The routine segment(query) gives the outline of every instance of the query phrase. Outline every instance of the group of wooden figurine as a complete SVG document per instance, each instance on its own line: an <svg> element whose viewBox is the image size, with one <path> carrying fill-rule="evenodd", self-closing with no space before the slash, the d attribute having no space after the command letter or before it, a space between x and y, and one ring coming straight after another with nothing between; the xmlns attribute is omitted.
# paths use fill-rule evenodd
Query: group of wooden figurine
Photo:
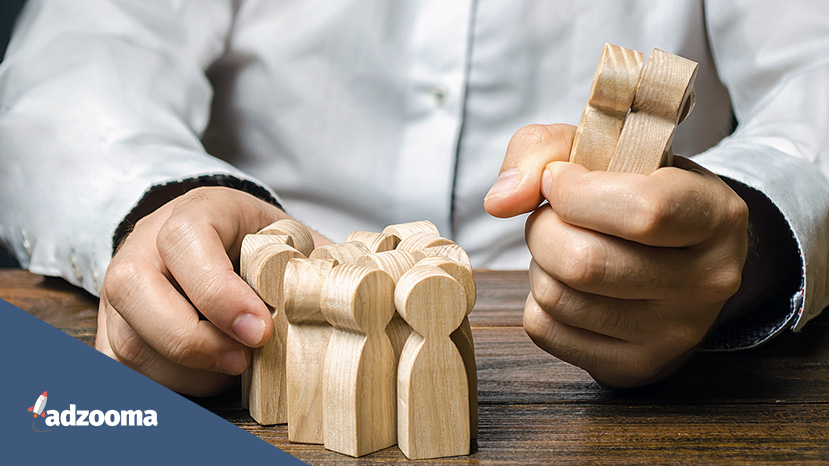
<svg viewBox="0 0 829 466"><path fill-rule="evenodd" d="M239 273L273 311L274 336L262 347L254 350L252 366L243 376L242 399L256 421L264 425L288 423L288 441L324 445L327 449L357 457L397 444L409 459L469 455L470 441L477 436L477 376L471 328L467 317L475 302L476 289L468 256L462 248L442 236L431 222L425 221L388 226L380 233L356 231L348 236L345 242L316 248L309 230L294 220L281 220L243 239Z"/></svg>
<svg viewBox="0 0 829 466"><path fill-rule="evenodd" d="M315 248L309 231L296 221L282 220L243 240L240 267L241 275L273 310L274 338L254 352L252 367L243 376L242 399L254 419L262 425L287 423L289 441L316 444L347 455L360 456L397 444L410 460L469 454L470 440L477 436L477 376L471 328L467 317L475 302L476 290L468 255L458 245L440 236L436 227L427 221L388 226L382 233L354 232L343 243ZM691 112L695 99L693 84L698 64L655 48L646 66L641 52L605 44L571 150L570 160L593 170L621 171L646 174L672 162L672 141L676 125Z"/></svg>

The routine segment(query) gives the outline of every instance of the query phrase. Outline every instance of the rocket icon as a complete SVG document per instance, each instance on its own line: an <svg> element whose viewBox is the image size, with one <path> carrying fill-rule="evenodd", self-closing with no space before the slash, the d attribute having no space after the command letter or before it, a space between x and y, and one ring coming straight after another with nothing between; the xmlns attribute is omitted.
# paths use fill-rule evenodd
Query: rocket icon
<svg viewBox="0 0 829 466"><path fill-rule="evenodd" d="M33 417L36 418L39 414L41 417L45 417L44 409L46 405L47 401L47 393L45 390L38 398L34 406L28 408L28 411L34 413Z"/></svg>

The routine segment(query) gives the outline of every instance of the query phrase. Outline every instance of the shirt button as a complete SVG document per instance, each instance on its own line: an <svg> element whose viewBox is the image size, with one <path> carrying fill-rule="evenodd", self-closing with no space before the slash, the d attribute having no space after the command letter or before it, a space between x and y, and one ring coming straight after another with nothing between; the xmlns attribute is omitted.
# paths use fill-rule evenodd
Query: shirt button
<svg viewBox="0 0 829 466"><path fill-rule="evenodd" d="M95 289L100 293L101 287L102 289L102 284L100 279L100 275L96 269L93 269L91 273L92 284Z"/></svg>
<svg viewBox="0 0 829 466"><path fill-rule="evenodd" d="M33 245L30 239L28 234L25 232L23 232L22 245L27 255L31 258L33 250Z"/></svg>
<svg viewBox="0 0 829 466"><path fill-rule="evenodd" d="M69 258L69 262L70 270L75 278L80 281L81 281L83 277L77 257L75 253L70 253Z"/></svg>
<svg viewBox="0 0 829 466"><path fill-rule="evenodd" d="M443 106L448 98L448 94L449 92L447 88L443 86L434 86L431 91L431 95L434 102L437 106Z"/></svg>

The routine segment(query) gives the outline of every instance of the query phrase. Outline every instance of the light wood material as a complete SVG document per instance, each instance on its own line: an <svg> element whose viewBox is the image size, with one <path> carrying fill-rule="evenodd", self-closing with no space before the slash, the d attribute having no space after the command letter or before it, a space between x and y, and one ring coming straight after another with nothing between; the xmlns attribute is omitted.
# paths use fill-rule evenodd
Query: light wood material
<svg viewBox="0 0 829 466"><path fill-rule="evenodd" d="M398 442L401 450L408 459L420 459L470 454L470 430L468 385L463 360L449 335L459 327L468 309L463 287L445 271L433 266L415 266L401 278L394 293L396 307L413 329L401 356L398 371Z"/></svg>
<svg viewBox="0 0 829 466"><path fill-rule="evenodd" d="M240 252L240 263L239 272L240 276L247 275L247 271L250 259L254 257L255 249L272 244L286 244L293 247L293 239L287 235L264 235L248 234L243 239Z"/></svg>
<svg viewBox="0 0 829 466"><path fill-rule="evenodd" d="M431 222L427 220L420 221L398 224L386 226L382 232L382 233L394 235L398 237L402 241L412 234L422 232L431 233L436 236L440 236L438 228Z"/></svg>
<svg viewBox="0 0 829 466"><path fill-rule="evenodd" d="M394 445L397 441L396 430L396 402L395 379L397 363L393 349L385 330L394 313L394 281L385 271L345 264L335 267L324 283L321 298L321 309L326 319L334 328L325 362L323 398L324 413L325 447L334 451L357 457Z"/></svg>
<svg viewBox="0 0 829 466"><path fill-rule="evenodd" d="M470 437L477 438L478 432L478 403L477 370L474 345L471 326L468 317L472 310L476 301L477 292L476 285L472 272L460 264L446 257L440 256L434 256L425 258L417 262L416 266L435 266L448 273L463 287L467 305L466 313L460 326L449 336L457 348L463 360L467 378L469 399Z"/></svg>
<svg viewBox="0 0 829 466"><path fill-rule="evenodd" d="M319 247L314 250L309 257L312 259L327 259L334 260L338 265L345 264L352 264L362 256L369 254L369 250L363 243L357 242L343 242L345 243L333 244Z"/></svg>
<svg viewBox="0 0 829 466"><path fill-rule="evenodd" d="M253 257L245 258L248 266L243 277L272 309L273 334L270 340L261 347L254 349L252 363L247 374L243 374L243 390L249 390L246 400L252 417L263 426L287 422L285 359L286 355L287 323L284 312L283 284L284 272L289 260L293 258L305 258L300 252L285 244L270 244L254 250Z"/></svg>
<svg viewBox="0 0 829 466"><path fill-rule="evenodd" d="M608 171L649 174L661 166L672 164L672 155L671 145L676 127L682 117L690 113L694 100L693 83L697 73L698 66L695 62L658 49L654 49L645 65L630 112L626 119Z"/></svg>
<svg viewBox="0 0 829 466"><path fill-rule="evenodd" d="M644 62L643 53L610 44L605 44L594 75L587 103L579 123L574 139L569 160L582 165L591 170L606 170L612 159L627 114L631 107Z"/></svg>
<svg viewBox="0 0 829 466"><path fill-rule="evenodd" d="M410 252L399 250L395 250L374 254L368 255L361 257L357 260L356 265L382 270L388 273L396 283L402 275L415 265L416 259ZM399 314L395 313L391 320L386 328L386 332L391 342L395 352L396 359L399 359L401 353L406 341L411 333L411 328Z"/></svg>
<svg viewBox="0 0 829 466"><path fill-rule="evenodd" d="M449 245L455 245L455 243L449 239L434 235L430 232L417 232L419 233L414 233L401 240L396 249L412 252L426 248Z"/></svg>
<svg viewBox="0 0 829 466"><path fill-rule="evenodd" d="M286 355L288 441L301 443L320 444L324 442L322 401L323 377L325 357L333 327L325 321L320 308L322 285L334 266L334 261L318 259L291 259L288 263L285 272L285 314L288 324Z"/></svg>
<svg viewBox="0 0 829 466"><path fill-rule="evenodd" d="M375 253L394 250L400 241L399 237L395 235L383 233L360 231L354 231L346 237L345 242L359 242L364 244L368 249L370 253Z"/></svg>
<svg viewBox="0 0 829 466"><path fill-rule="evenodd" d="M292 257L299 252L287 244L275 242L254 249L252 254L243 253L239 263L245 263L245 268L240 270L241 277L253 288L266 304L276 309L282 304L282 282L284 270L288 255ZM305 258L300 252L298 257Z"/></svg>
<svg viewBox="0 0 829 466"><path fill-rule="evenodd" d="M291 236L293 242L293 246L306 257L310 255L314 248L314 241L310 231L298 221L291 219L281 219L260 230L257 234L264 235L286 235Z"/></svg>
<svg viewBox="0 0 829 466"><path fill-rule="evenodd" d="M467 268L471 273L472 269L472 265L468 256L464 249L456 244L445 245L425 248L414 251L412 253L416 260L420 260L426 257L439 256L447 257Z"/></svg>

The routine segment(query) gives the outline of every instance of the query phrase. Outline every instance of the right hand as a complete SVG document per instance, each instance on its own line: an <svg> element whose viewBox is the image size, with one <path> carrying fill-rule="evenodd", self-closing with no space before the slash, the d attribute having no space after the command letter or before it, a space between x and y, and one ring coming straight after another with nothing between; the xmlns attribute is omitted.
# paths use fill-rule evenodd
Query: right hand
<svg viewBox="0 0 829 466"><path fill-rule="evenodd" d="M289 215L276 207L242 191L220 187L204 187L194 189L170 201L138 222L114 255L104 279L99 307L96 349L175 391L189 395L206 396L221 393L235 383L234 377L245 371L252 359L252 347L260 347L271 338L273 331L269 310L259 297L234 271L233 262L238 260L243 237ZM326 238L314 233L316 245L330 243Z"/></svg>

